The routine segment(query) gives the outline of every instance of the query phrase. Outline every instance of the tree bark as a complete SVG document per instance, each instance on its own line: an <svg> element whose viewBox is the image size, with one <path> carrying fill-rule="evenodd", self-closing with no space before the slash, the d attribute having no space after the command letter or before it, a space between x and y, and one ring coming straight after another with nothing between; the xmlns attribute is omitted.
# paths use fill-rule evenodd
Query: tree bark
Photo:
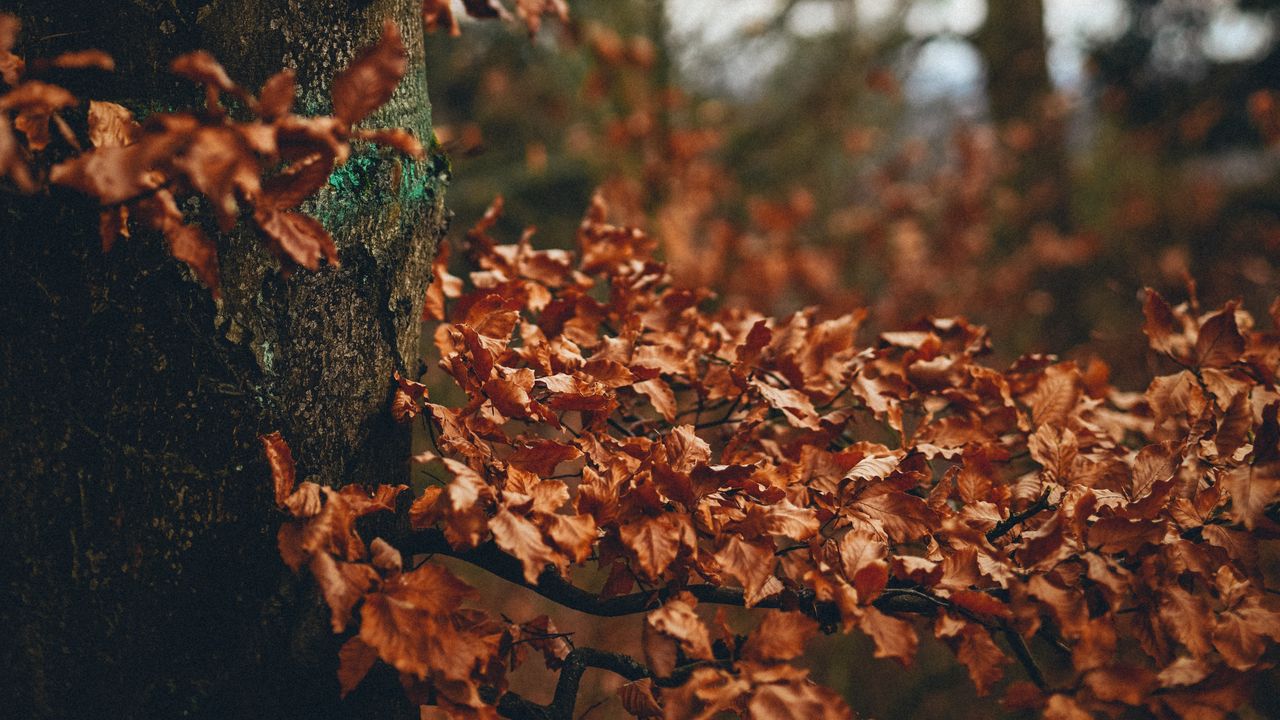
<svg viewBox="0 0 1280 720"><path fill-rule="evenodd" d="M409 437L387 413L393 371L417 371L420 305L444 219L442 158L416 163L367 149L355 155L306 208L334 234L343 265L284 278L250 231L219 236L223 299L216 302L156 236L139 232L102 254L93 204L63 192L34 198L0 194L0 444L4 475L0 488L0 537L4 542L0 692L12 717L393 717L400 692L393 676L372 677L353 697L338 703L336 640L310 584L289 574L275 548L276 515L257 435L279 428L293 447L302 476L328 485L394 483L406 478ZM11 8L25 23L21 53L36 58L69 49L96 47L112 53L120 68L112 81L74 89L81 97L112 100L138 111L190 107L200 94L165 70L172 56L198 47L213 51L234 78L253 89L280 67L295 67L299 82L299 113L327 112L329 81L390 17L398 22L411 53L411 68L392 101L365 124L406 127L425 140L432 137L422 58L422 31L416 0L20 0Z"/></svg>
<svg viewBox="0 0 1280 720"><path fill-rule="evenodd" d="M1044 5L1042 0L988 0L986 20L975 38L975 46L985 61L986 89L991 118L1002 131L1015 123L1024 123L1034 134L1030 147L1026 148L1011 184L1020 188L1024 206L1012 229L1015 243L1025 242L1027 232L1038 223L1047 223L1058 229L1067 229L1070 220L1068 199L1069 183L1063 114L1048 105L1054 89L1047 65L1048 42L1044 24Z"/></svg>

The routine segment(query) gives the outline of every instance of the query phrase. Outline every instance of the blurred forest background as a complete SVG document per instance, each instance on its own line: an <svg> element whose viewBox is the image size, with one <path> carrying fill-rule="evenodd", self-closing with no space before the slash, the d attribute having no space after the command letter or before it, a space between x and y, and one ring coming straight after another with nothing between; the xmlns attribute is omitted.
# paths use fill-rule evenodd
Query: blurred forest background
<svg viewBox="0 0 1280 720"><path fill-rule="evenodd" d="M1141 287L1209 307L1238 296L1256 317L1265 317L1280 281L1280 0L572 0L570 24L547 21L531 40L517 26L463 21L460 37L439 30L427 40L428 74L437 134L453 165L448 204L456 215L450 235L458 240L498 194L507 201L498 233L511 238L536 225L535 245L568 247L594 189L601 188L617 220L654 233L678 283L714 289L720 302L782 315L813 305L825 316L866 308L865 341L880 329L902 328L924 315L962 315L991 329L998 368L1024 353L1049 352L1076 359L1096 378L1106 372L1121 389L1142 390L1155 367L1141 332ZM1002 712L993 701L975 698L964 671L943 647L925 646L911 672L871 656L871 643L859 636L830 638L810 660L818 677L870 718L994 717ZM552 616L588 644L624 650L639 637L636 622L605 623L566 611ZM621 714L604 674L578 707L597 719ZM512 617L548 611L536 598L511 595ZM1280 718L1280 699L1260 694L1254 708ZM505 585L461 570L487 593L508 592ZM532 700L551 690L534 672L528 680Z"/></svg>

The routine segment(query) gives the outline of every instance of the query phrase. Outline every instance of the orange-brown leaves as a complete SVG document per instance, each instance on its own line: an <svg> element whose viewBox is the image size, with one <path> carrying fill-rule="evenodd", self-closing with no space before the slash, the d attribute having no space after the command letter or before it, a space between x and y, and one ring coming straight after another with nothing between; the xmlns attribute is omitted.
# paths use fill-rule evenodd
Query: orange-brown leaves
<svg viewBox="0 0 1280 720"><path fill-rule="evenodd" d="M499 203L468 233L462 250L473 271L454 277L440 258L423 315L434 320L440 367L465 398L454 408L427 402L424 386L398 378L391 412L404 421L426 412L434 450L414 457L437 479L409 508L409 525L442 552L494 560L505 577L575 603L616 602L643 613L643 652L654 683L635 682L622 691L624 708L638 716L845 717L848 709L794 665L819 627L870 636L877 657L913 662L923 614L981 694L996 691L1014 661L1032 682L1041 678L1025 653L1058 647L1052 682L1007 684L1008 704L1063 717L1141 711L1164 717L1239 700L1239 680L1266 664L1280 634L1279 612L1259 570L1260 539L1280 533L1280 393L1268 361L1280 351L1235 304L1201 315L1147 295L1147 336L1183 369L1152 381L1144 394L1115 392L1104 368L1029 355L1002 372L979 364L988 344L985 331L960 319L930 319L856 347L861 312L819 322L811 311L779 321L736 310L710 311L704 293L674 285L644 232L606 223L606 208L597 202L578 229L578 252L534 250L529 233L506 245L494 238ZM567 641L536 622L494 629L460 606L468 594L443 576L415 591L403 557L381 542L365 547L354 522L361 511L393 508L394 486L380 500L293 481L282 451L275 447L277 501L297 518L280 530L280 550L291 568L311 565L331 606L335 628L359 617L361 643L344 650L342 686L365 671L368 652L433 686L443 707L474 709L483 704L466 680L536 647L554 668L567 657ZM694 596L770 608L747 639L700 617ZM598 583L565 590L581 564L599 572ZM297 178L312 173L296 158Z"/></svg>
<svg viewBox="0 0 1280 720"><path fill-rule="evenodd" d="M871 636L878 656L910 663L919 643L909 613L936 613L935 633L949 644L981 693L993 690L1012 658L991 638L1047 631L1071 651L1083 705L1128 702L1124 677L1145 689L1174 645L1231 669L1258 662L1257 650L1270 644L1262 603L1229 615L1210 586L1219 563L1257 567L1247 530L1274 522L1280 423L1250 392L1273 392L1243 359L1260 340L1234 306L1198 319L1150 294L1146 309L1151 340L1192 369L1154 381L1144 397L1118 401L1095 362L1086 368L1030 356L1003 373L978 365L986 333L962 320L928 320L904 332L884 333L873 349L854 347L859 313L820 323L804 312L782 322L740 312L706 313L698 293L671 285L643 232L606 224L604 206L593 204L578 234L579 254L538 255L526 235L506 246L491 237L500 203L466 236L470 284L438 265L426 316L445 320L435 334L443 368L471 399L458 410L432 409L441 446L472 466L424 503L455 510L418 513L414 525L440 524L449 538L473 545L488 535L520 562L527 582L550 563L562 569L597 554L607 598L650 585L677 589L695 581L742 589L744 605L812 596L829 619ZM735 669L699 668L683 686L652 694L668 717L731 711L785 717L797 707L814 716L821 694L784 663L799 655L816 625L811 614L774 613L723 661ZM707 631L688 597L678 595L645 621L645 658L659 676L704 654ZM1154 664L1139 671L1112 661L1121 633L1150 650ZM1164 566L1200 579L1165 589ZM874 426L897 440L897 449L861 439ZM649 696L632 689L632 712L653 713ZM1134 603L1155 620L1144 629L1131 623ZM453 506L463 474L470 479L466 500Z"/></svg>
<svg viewBox="0 0 1280 720"><path fill-rule="evenodd" d="M12 52L17 43L21 28L21 23L16 16L5 13L0 13L0 79L10 86L17 85L25 65L23 59Z"/></svg>
<svg viewBox="0 0 1280 720"><path fill-rule="evenodd" d="M339 633L345 630L351 611L377 580L378 574L372 565L336 560L327 551L314 554L308 568L320 588L327 603L331 609L331 620L334 633Z"/></svg>
<svg viewBox="0 0 1280 720"><path fill-rule="evenodd" d="M876 485L859 495L852 507L856 512L864 515L874 524L895 541L902 542L918 538L927 534L936 526L937 515L924 501L917 497L893 490L888 485Z"/></svg>
<svg viewBox="0 0 1280 720"><path fill-rule="evenodd" d="M1235 318L1235 303L1228 303L1223 309L1209 317L1201 326L1198 333L1194 351L1196 365L1202 368L1217 368L1226 367L1238 361L1245 348L1245 339L1240 335Z"/></svg>
<svg viewBox="0 0 1280 720"><path fill-rule="evenodd" d="M451 9L451 0L422 0L421 11L426 32L431 33L438 29L446 28L450 36L456 37L460 35L460 30L458 22Z"/></svg>
<svg viewBox="0 0 1280 720"><path fill-rule="evenodd" d="M363 120L389 100L408 67L408 56L399 31L394 23L388 21L384 24L379 42L361 51L347 68L335 77L332 87L334 115L349 125L353 125Z"/></svg>
<svg viewBox="0 0 1280 720"><path fill-rule="evenodd" d="M618 533L622 543L634 553L640 571L649 579L659 579L667 568L676 558L682 546L691 544L691 529L686 522L676 515L668 513L656 517L644 516L629 524L621 526Z"/></svg>
<svg viewBox="0 0 1280 720"><path fill-rule="evenodd" d="M1143 328L1149 339L1151 347L1185 365L1192 365L1199 368L1226 368L1239 361L1246 347L1245 338L1241 334L1236 320L1237 303L1229 303L1218 311L1197 319L1184 304L1173 308L1155 291L1147 289L1143 310L1146 322Z"/></svg>
<svg viewBox="0 0 1280 720"><path fill-rule="evenodd" d="M696 600L689 596L682 595L670 600L661 608L647 615L644 627L644 652L651 670L660 677L669 676L676 666L678 655L694 660L708 660L713 657L709 633L706 627L694 611Z"/></svg>
<svg viewBox="0 0 1280 720"><path fill-rule="evenodd" d="M274 495L277 506L283 507L288 497L293 493L296 482L296 474L294 462L291 451L279 432L273 432L260 437L271 471L274 490Z"/></svg>
<svg viewBox="0 0 1280 720"><path fill-rule="evenodd" d="M745 590L747 606L751 606L763 598L762 592L773 575L775 560L772 547L758 542L749 542L736 535L729 537L728 541L715 555L716 561L725 575L737 581Z"/></svg>
<svg viewBox="0 0 1280 720"><path fill-rule="evenodd" d="M742 649L742 656L747 659L762 662L791 660L803 654L809 641L818 631L817 621L798 612L770 612L748 639Z"/></svg>
<svg viewBox="0 0 1280 720"><path fill-rule="evenodd" d="M90 101L88 113L89 139L93 147L123 147L133 143L140 128L129 110L115 103Z"/></svg>
<svg viewBox="0 0 1280 720"><path fill-rule="evenodd" d="M365 140L391 147L415 158L423 157L423 148L408 132L393 129L352 131L350 126L387 102L408 64L396 27L388 22L380 43L366 50L334 81L335 118L304 118L291 114L296 84L291 71L280 72L267 80L257 98L236 83L211 54L197 50L172 60L171 72L204 87L207 102L202 110L153 115L139 126L125 107L90 100L87 117L89 150L85 150L61 112L73 112L78 100L62 87L23 77L26 65L10 51L18 28L12 17L0 14L0 72L9 88L0 97L0 179L7 178L22 192L33 192L46 184L62 185L94 198L103 206L100 229L105 252L121 237L129 237L131 220L162 234L175 258L188 263L196 277L218 296L217 243L179 209L189 195L204 196L220 230L227 232L239 221L247 205L268 249L279 259L286 273L295 265L317 270L322 258L337 266L339 255L327 230L315 219L292 210L323 185L335 164L347 160L351 140ZM90 50L62 55L32 67L110 71L115 64L102 53ZM56 141L51 127L74 153L50 167L46 150ZM232 96L254 116L248 121L237 120L222 103L224 94ZM284 169L264 181L263 174L285 162Z"/></svg>
<svg viewBox="0 0 1280 720"><path fill-rule="evenodd" d="M254 219L257 225L270 240L268 246L282 261L295 263L310 270L317 270L322 256L333 266L339 265L337 252L331 236L319 221L303 214L260 207L254 211Z"/></svg>
<svg viewBox="0 0 1280 720"><path fill-rule="evenodd" d="M405 423L411 421L419 415L422 409L421 404L428 398L427 388L424 384L402 378L397 370L394 376L397 386L394 392L391 410L393 416L397 422Z"/></svg>
<svg viewBox="0 0 1280 720"><path fill-rule="evenodd" d="M911 666L918 646L918 637L914 627L907 621L885 614L872 606L861 611L858 626L862 631L872 638L875 644L875 658L895 658L904 666Z"/></svg>
<svg viewBox="0 0 1280 720"><path fill-rule="evenodd" d="M377 660L378 656L376 651L357 636L353 636L347 640L339 650L339 667L338 674L341 696L344 697L358 686Z"/></svg>
<svg viewBox="0 0 1280 720"><path fill-rule="evenodd" d="M476 593L442 566L426 563L406 573L401 553L379 537L367 546L356 532L355 520L368 513L394 510L394 500L407 486L380 486L371 492L353 485L336 492L307 482L293 490L295 472L289 448L276 432L262 438L272 471L277 503L296 517L281 527L279 539L282 556L296 571L305 563L330 608L333 632L343 632L355 616L359 619L359 632L344 644L339 654L338 678L343 696L357 686L378 659L409 675L436 685L445 693L442 703L467 708L484 708L478 687L489 674L505 631L502 625L461 606ZM316 507L306 511L295 510L305 496L316 498Z"/></svg>
<svg viewBox="0 0 1280 720"><path fill-rule="evenodd" d="M974 624L966 624L960 632L950 640L957 659L967 667L972 682L980 695L986 695L1003 675L1003 667L1009 660L994 642L986 629Z"/></svg>
<svg viewBox="0 0 1280 720"><path fill-rule="evenodd" d="M528 519L515 515L503 508L490 521L490 527L498 546L521 561L526 581L534 584L546 565L560 564L561 556L556 553L544 542L541 531Z"/></svg>
<svg viewBox="0 0 1280 720"><path fill-rule="evenodd" d="M292 108L295 99L296 89L296 81L294 72L290 69L285 69L269 77L259 92L257 110L260 117L267 121L273 121L288 114Z"/></svg>
<svg viewBox="0 0 1280 720"><path fill-rule="evenodd" d="M1146 288L1143 309L1145 320L1143 331L1148 337L1151 348L1174 357L1183 357L1187 355L1188 345L1178 318L1163 297L1152 289Z"/></svg>
<svg viewBox="0 0 1280 720"><path fill-rule="evenodd" d="M1274 463L1255 465L1241 465L1230 470L1222 478L1223 485L1232 500L1231 513L1246 529L1253 529L1257 524L1267 522L1266 509L1280 499L1280 466Z"/></svg>

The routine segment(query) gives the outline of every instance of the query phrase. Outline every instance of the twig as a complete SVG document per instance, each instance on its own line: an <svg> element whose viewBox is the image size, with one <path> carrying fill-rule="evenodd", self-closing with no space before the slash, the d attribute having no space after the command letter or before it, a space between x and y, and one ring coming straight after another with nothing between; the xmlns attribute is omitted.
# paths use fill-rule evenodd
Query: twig
<svg viewBox="0 0 1280 720"><path fill-rule="evenodd" d="M1027 673L1029 678L1042 692L1048 690L1048 685L1039 667L1024 640L1020 634L1008 626L1003 626L1001 630L1016 657Z"/></svg>
<svg viewBox="0 0 1280 720"><path fill-rule="evenodd" d="M572 720L582 676L588 667L610 671L632 682L652 675L648 668L630 656L591 648L577 648L569 653L564 660L552 702L545 706L534 703L514 693L506 693L499 699L497 708L500 715L515 720Z"/></svg>
<svg viewBox="0 0 1280 720"><path fill-rule="evenodd" d="M1042 511L1057 508L1048 502L1049 494L1045 492L1037 501L1020 512L1014 513L1004 520L998 522L986 535L987 540L992 543L999 538L1006 534L1015 527Z"/></svg>
<svg viewBox="0 0 1280 720"><path fill-rule="evenodd" d="M746 598L743 589L707 584L663 587L609 598L605 598L574 585L550 567L543 571L536 584L526 582L521 562L504 552L492 542L483 543L474 549L458 550L451 547L440 530L434 528L410 535L400 546L408 554L441 554L468 562L503 579L531 590L567 608L602 617L616 617L646 612L659 606L678 592L688 592L701 603L746 607ZM888 588L872 603L884 612L930 614L949 604L917 588ZM784 599L782 594L760 600L754 607L796 609L825 624L837 624L840 611L834 602L816 600L811 592L803 592Z"/></svg>
<svg viewBox="0 0 1280 720"><path fill-rule="evenodd" d="M440 554L463 560L503 579L531 590L564 607L597 616L616 617L649 611L679 592L688 592L701 603L746 607L746 598L743 589L706 584L670 586L605 599L574 585L549 565L534 583L526 582L521 562L503 551L491 541L472 549L456 550L447 542L442 531L432 528L409 536L400 546L411 554ZM552 705L542 706L508 692L499 700L498 710L504 717L540 720L572 720L573 704L582 672L588 667L607 669L630 680L649 676L647 668L628 656L586 648L577 648L567 655ZM964 609L919 587L891 587L885 589L871 604L883 612L932 615L941 610L954 610L980 623L990 631L1004 634L1016 658L1023 666L1032 682L1042 689L1048 688L1044 676L1021 636L1007 625L988 624ZM840 610L834 602L817 600L811 591L792 592L786 598L783 593L762 600L754 606L760 608L797 610L817 620L825 627L836 627L840 620Z"/></svg>
<svg viewBox="0 0 1280 720"><path fill-rule="evenodd" d="M609 697L607 695L593 704L583 711L583 713L578 716L578 720L584 720L594 711L602 706L608 701Z"/></svg>

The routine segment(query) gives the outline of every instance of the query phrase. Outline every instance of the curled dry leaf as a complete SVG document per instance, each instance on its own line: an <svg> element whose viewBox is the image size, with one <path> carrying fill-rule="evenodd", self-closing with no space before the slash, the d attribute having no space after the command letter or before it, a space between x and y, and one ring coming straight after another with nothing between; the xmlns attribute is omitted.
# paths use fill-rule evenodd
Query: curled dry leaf
<svg viewBox="0 0 1280 720"><path fill-rule="evenodd" d="M391 99L392 94L408 69L408 55L398 28L394 23L387 21L384 25L378 42L360 52L347 68L334 79L331 91L335 116L350 125L360 122Z"/></svg>
<svg viewBox="0 0 1280 720"><path fill-rule="evenodd" d="M458 22L452 11L451 0L423 0L421 11L426 32L431 33L442 28L446 29L450 36L456 37L461 34Z"/></svg>
<svg viewBox="0 0 1280 720"><path fill-rule="evenodd" d="M296 89L296 81L294 73L291 69L285 69L269 77L264 84L258 96L257 112L264 120L271 121L288 114L292 108L295 99Z"/></svg>
<svg viewBox="0 0 1280 720"><path fill-rule="evenodd" d="M223 67L212 55L205 51L199 50L176 57L171 63L170 68L173 73L199 84L205 85L222 92L230 92L236 89L236 85L228 75Z"/></svg>
<svg viewBox="0 0 1280 720"><path fill-rule="evenodd" d="M22 58L12 52L17 43L21 28L21 21L15 16L8 13L0 12L0 80L11 87L17 85L25 67L25 63Z"/></svg>
<svg viewBox="0 0 1280 720"><path fill-rule="evenodd" d="M367 141L393 149L400 153L416 160L422 160L426 154L425 150L420 141L408 131L400 128L391 128L389 129L379 129L359 130L353 133L352 138Z"/></svg>
<svg viewBox="0 0 1280 720"><path fill-rule="evenodd" d="M709 632L694 610L697 602L691 596L683 595L669 600L663 607L648 614L645 621L643 642L646 656L650 666L660 677L669 676L675 668L678 650L685 657L696 660L710 660L713 656Z"/></svg>
<svg viewBox="0 0 1280 720"><path fill-rule="evenodd" d="M336 248L330 235L320 222L304 214L281 210L259 207L254 214L255 223L271 241L269 248L283 260L295 263L310 270L317 270L322 257L335 267L340 265Z"/></svg>
<svg viewBox="0 0 1280 720"><path fill-rule="evenodd" d="M662 708L653 694L653 684L651 678L642 678L635 681L625 683L619 687L617 693L625 710L634 717L642 718L661 717L663 713Z"/></svg>
<svg viewBox="0 0 1280 720"><path fill-rule="evenodd" d="M803 654L809 642L818 630L818 622L800 612L770 612L748 638L742 649L742 657L751 660L761 662L784 661L793 659Z"/></svg>
<svg viewBox="0 0 1280 720"><path fill-rule="evenodd" d="M286 499L293 493L296 483L296 470L291 450L278 430L259 437L263 446L272 477L275 501L278 507L284 507Z"/></svg>
<svg viewBox="0 0 1280 720"><path fill-rule="evenodd" d="M90 101L88 113L89 139L93 147L124 147L133 143L136 139L140 130L140 125L135 121L132 112L120 105L108 102Z"/></svg>

